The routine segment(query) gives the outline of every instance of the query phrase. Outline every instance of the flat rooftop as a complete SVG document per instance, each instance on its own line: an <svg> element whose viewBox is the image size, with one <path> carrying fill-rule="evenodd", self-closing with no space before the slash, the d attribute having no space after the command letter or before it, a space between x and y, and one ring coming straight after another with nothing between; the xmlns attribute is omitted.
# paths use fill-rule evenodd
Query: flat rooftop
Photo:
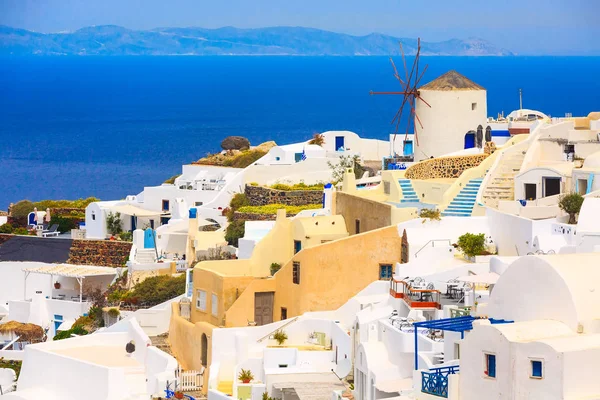
<svg viewBox="0 0 600 400"><path fill-rule="evenodd" d="M64 349L51 350L50 352L87 362L107 367L139 367L143 365L133 357L128 355L125 350L125 346L87 346L85 347L75 347Z"/></svg>

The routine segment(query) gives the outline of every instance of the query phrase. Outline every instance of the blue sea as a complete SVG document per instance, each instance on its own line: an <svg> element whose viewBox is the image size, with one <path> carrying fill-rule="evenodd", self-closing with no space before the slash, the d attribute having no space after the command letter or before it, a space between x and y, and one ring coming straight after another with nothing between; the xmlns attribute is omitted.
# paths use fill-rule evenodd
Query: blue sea
<svg viewBox="0 0 600 400"><path fill-rule="evenodd" d="M314 133L330 130L352 130L365 137L386 139L392 130L390 123L401 99L389 96L369 96L369 90L399 90L388 59L384 57L23 57L0 59L0 210L21 199L71 199L94 196L104 199L117 199L140 192L144 186L156 185L180 171L181 166L218 150L220 141L228 135L247 136L254 145L271 139L282 144L309 139ZM519 106L518 90L522 87L524 107L538 109L553 116L584 115L600 108L600 58L497 57L423 57L421 67L429 64L424 83L454 68L488 90L488 115L512 111Z"/></svg>

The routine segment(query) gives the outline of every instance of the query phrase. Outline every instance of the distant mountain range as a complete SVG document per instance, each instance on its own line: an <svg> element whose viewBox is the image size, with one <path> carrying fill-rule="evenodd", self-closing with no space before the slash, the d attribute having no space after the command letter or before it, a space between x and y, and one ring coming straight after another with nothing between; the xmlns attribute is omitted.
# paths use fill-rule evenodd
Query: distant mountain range
<svg viewBox="0 0 600 400"><path fill-rule="evenodd" d="M150 30L132 30L118 26L107 25L82 28L74 32L58 33L39 33L0 25L0 54L27 55L256 55L353 56L400 55L398 42L402 43L406 54L411 55L416 52L417 40L410 38L400 38L374 33L364 36L355 36L309 28L297 27L274 27L254 29L241 29L230 27L215 29L193 28L158 28ZM514 55L510 51L500 48L482 39L471 38L466 40L453 39L440 42L422 42L422 55L457 56L505 56Z"/></svg>

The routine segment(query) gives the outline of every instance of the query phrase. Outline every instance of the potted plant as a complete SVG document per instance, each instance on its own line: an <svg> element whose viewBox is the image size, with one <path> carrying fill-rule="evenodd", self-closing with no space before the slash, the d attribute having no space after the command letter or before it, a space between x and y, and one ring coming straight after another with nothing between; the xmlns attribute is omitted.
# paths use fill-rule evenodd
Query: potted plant
<svg viewBox="0 0 600 400"><path fill-rule="evenodd" d="M583 196L577 193L569 193L561 196L558 204L560 209L569 215L568 224L576 224L576 216L580 211L584 200Z"/></svg>
<svg viewBox="0 0 600 400"><path fill-rule="evenodd" d="M288 338L287 334L283 331L281 330L277 330L273 335L273 339L281 346Z"/></svg>
<svg viewBox="0 0 600 400"><path fill-rule="evenodd" d="M254 377L251 371L250 370L246 370L242 368L238 376L238 378L242 383L247 384L251 382L254 378Z"/></svg>
<svg viewBox="0 0 600 400"><path fill-rule="evenodd" d="M58 281L54 283L54 288L56 289L60 289L61 285Z"/></svg>
<svg viewBox="0 0 600 400"><path fill-rule="evenodd" d="M466 233L458 238L458 247L464 254L469 260L474 261L475 256L482 255L486 249L485 246L486 239L484 234L476 234Z"/></svg>
<svg viewBox="0 0 600 400"><path fill-rule="evenodd" d="M174 397L177 399L183 399L184 397L184 396L183 392L182 392L178 390L174 392Z"/></svg>

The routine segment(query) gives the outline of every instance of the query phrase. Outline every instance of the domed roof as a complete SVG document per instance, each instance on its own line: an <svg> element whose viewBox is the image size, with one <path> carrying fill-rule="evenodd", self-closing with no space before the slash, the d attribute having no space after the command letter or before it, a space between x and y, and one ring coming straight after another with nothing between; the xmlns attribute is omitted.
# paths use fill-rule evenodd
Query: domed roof
<svg viewBox="0 0 600 400"><path fill-rule="evenodd" d="M456 71L453 69L421 87L420 90L448 91L463 90L484 90L486 89L477 84Z"/></svg>

